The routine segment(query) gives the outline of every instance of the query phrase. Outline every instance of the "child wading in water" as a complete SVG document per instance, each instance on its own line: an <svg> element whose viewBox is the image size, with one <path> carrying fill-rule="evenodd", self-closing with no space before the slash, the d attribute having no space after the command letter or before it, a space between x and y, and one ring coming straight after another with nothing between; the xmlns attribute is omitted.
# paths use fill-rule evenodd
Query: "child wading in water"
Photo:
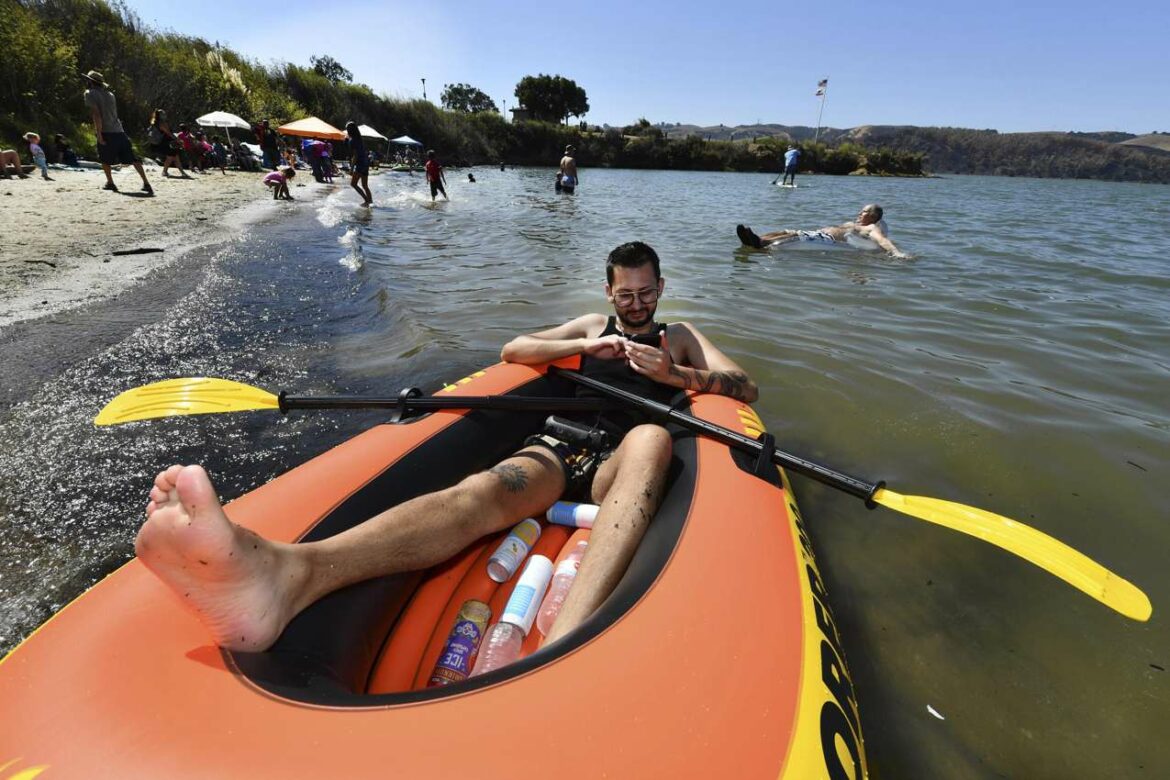
<svg viewBox="0 0 1170 780"><path fill-rule="evenodd" d="M289 200L293 199L289 191L288 183L288 179L295 177L295 171L289 167L285 167L267 174L263 180L265 185L273 188L273 199L283 198Z"/></svg>
<svg viewBox="0 0 1170 780"><path fill-rule="evenodd" d="M31 131L25 133L23 137L29 146L30 154L34 163L41 171L42 179L51 181L48 172L46 155L43 149L40 145L40 136L36 133Z"/></svg>

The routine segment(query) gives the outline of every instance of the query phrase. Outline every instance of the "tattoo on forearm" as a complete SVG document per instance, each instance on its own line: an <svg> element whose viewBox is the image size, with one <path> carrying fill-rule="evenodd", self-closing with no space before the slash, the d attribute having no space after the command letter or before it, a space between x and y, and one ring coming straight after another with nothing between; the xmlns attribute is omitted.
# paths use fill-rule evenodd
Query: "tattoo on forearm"
<svg viewBox="0 0 1170 780"><path fill-rule="evenodd" d="M693 369L689 372L685 372L673 365L670 370L671 375L680 377L683 381L684 389L700 392L720 394L739 400L745 400L747 396L747 385L749 381L746 373L738 371L723 372L719 371L706 372L706 376L702 376L703 372Z"/></svg>
<svg viewBox="0 0 1170 780"><path fill-rule="evenodd" d="M528 477L524 471L520 466L513 464L498 464L489 471L499 477L506 490L511 493L517 493L522 491L526 488L528 481Z"/></svg>
<svg viewBox="0 0 1170 780"><path fill-rule="evenodd" d="M746 387L749 380L746 374L742 372L712 372L709 376L709 381L717 381L719 388L716 392L739 400L745 400L747 396Z"/></svg>

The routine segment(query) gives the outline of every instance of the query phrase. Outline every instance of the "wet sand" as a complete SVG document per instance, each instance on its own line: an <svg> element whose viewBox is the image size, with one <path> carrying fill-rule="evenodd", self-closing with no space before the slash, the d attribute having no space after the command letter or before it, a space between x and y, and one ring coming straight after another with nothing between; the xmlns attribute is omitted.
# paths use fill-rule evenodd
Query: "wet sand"
<svg viewBox="0 0 1170 780"><path fill-rule="evenodd" d="M111 297L158 268L169 264L197 246L231 238L243 225L287 204L272 200L260 173L236 171L189 174L191 178L163 177L158 166L147 166L147 176L155 191L154 198L140 193L141 181L133 167L113 172L118 192L102 190L105 179L100 169L50 171L51 182L41 179L38 171L26 179L0 180L0 210L5 216L5 238L0 244L0 327ZM307 195L317 187L294 188L294 197Z"/></svg>

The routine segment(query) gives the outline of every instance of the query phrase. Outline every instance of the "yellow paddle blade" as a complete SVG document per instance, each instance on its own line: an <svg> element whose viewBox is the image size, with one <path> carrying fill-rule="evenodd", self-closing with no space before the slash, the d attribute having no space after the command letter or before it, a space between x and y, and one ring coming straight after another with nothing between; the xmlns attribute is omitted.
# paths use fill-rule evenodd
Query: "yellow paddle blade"
<svg viewBox="0 0 1170 780"><path fill-rule="evenodd" d="M1153 612L1151 602L1140 589L1069 546L1031 527L995 513L948 501L920 496L904 496L883 488L877 491L873 497L874 501L893 510L973 536L1010 552L1042 568L1124 615L1139 621L1147 621Z"/></svg>
<svg viewBox="0 0 1170 780"><path fill-rule="evenodd" d="M158 382L131 389L120 394L104 407L95 419L96 425L112 425L133 421L183 415L217 413L279 408L278 397L262 389L234 381L214 378L177 378Z"/></svg>

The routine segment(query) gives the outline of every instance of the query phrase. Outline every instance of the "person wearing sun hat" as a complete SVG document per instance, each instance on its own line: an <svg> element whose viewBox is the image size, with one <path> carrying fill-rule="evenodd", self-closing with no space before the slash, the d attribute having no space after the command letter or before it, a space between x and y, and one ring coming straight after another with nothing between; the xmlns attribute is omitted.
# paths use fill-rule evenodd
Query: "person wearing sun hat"
<svg viewBox="0 0 1170 780"><path fill-rule="evenodd" d="M142 179L142 192L149 196L154 195L153 190L146 176L141 162L135 153L117 113L116 99L105 80L103 74L94 69L82 75L88 87L84 94L85 104L90 107L96 137L99 159L107 181L102 189L118 191L112 177L111 166L115 164L132 164Z"/></svg>

